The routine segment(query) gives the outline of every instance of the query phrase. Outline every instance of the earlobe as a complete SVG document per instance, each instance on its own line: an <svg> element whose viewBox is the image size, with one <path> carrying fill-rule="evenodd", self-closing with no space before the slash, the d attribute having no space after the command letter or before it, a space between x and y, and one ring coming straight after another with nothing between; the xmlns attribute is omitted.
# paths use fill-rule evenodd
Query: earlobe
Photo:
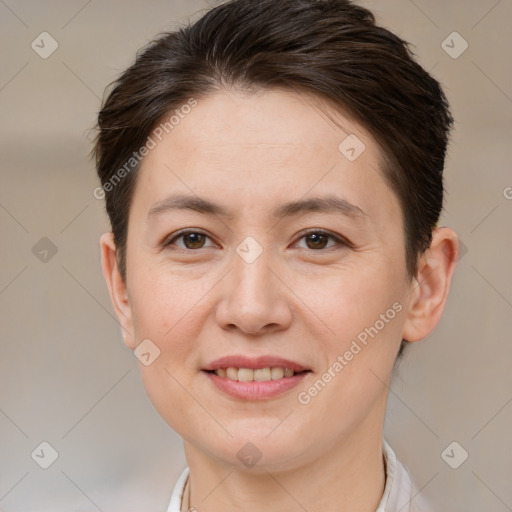
<svg viewBox="0 0 512 512"><path fill-rule="evenodd" d="M117 259L117 250L112 233L108 232L101 235L100 242L103 274L107 285L114 309L120 325L125 344L131 349L135 349L135 343L131 307L128 298L126 285L119 271Z"/></svg>
<svg viewBox="0 0 512 512"><path fill-rule="evenodd" d="M434 330L440 319L446 303L454 270L457 262L459 250L459 242L456 234L452 229L443 227L434 229L430 248L421 256L418 267L418 274L411 282L407 316L403 331L403 339L412 342L420 341L426 337Z"/></svg>

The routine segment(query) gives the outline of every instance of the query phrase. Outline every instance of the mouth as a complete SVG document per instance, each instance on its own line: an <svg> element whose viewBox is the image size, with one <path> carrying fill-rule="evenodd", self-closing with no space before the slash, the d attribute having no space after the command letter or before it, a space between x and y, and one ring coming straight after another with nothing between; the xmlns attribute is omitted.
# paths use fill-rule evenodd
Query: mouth
<svg viewBox="0 0 512 512"><path fill-rule="evenodd" d="M202 370L212 384L223 393L235 398L243 400L259 400L272 398L289 390L298 385L312 370L290 360L266 356L254 359L241 356L228 356L215 361Z"/></svg>

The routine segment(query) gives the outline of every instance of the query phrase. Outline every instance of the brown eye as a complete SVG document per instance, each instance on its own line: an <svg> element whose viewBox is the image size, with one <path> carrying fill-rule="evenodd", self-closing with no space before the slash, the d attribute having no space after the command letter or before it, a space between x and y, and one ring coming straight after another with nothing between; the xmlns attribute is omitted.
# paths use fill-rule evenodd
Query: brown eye
<svg viewBox="0 0 512 512"><path fill-rule="evenodd" d="M204 234L198 233L190 233L182 236L185 246L189 249L197 249L202 247L206 238Z"/></svg>
<svg viewBox="0 0 512 512"><path fill-rule="evenodd" d="M306 249L314 250L319 251L319 250L335 248L336 246L341 247L345 246L350 247L351 245L350 243L342 238L321 230L316 230L303 234L300 240L305 239L306 241ZM330 245L328 245L330 240L334 242Z"/></svg>
<svg viewBox="0 0 512 512"><path fill-rule="evenodd" d="M306 242L308 248L313 249L324 249L328 242L329 236L321 233L311 233L305 236L306 240L311 243Z"/></svg>
<svg viewBox="0 0 512 512"><path fill-rule="evenodd" d="M162 245L167 246L175 245L179 248L193 250L201 249L209 246L205 246L205 241L209 239L209 237L201 232L193 231L183 231L167 241ZM176 244L175 242L179 240L183 240L182 244Z"/></svg>

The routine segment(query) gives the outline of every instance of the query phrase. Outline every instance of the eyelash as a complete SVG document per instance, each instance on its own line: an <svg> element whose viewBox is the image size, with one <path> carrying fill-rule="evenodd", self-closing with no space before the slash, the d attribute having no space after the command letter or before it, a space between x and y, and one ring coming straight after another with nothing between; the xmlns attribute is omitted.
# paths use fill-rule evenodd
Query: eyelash
<svg viewBox="0 0 512 512"><path fill-rule="evenodd" d="M354 248L354 245L349 241L343 237L337 236L327 231L320 229L314 229L302 234L298 240L301 240L312 234L316 234L326 236L335 241L338 247L345 247ZM172 238L167 238L161 245L166 248L174 244L173 242L189 234L201 234L211 240L211 238L205 233L199 230L192 230L188 229L179 232L172 236ZM336 245L321 249L312 249L304 248L307 250L315 252L324 252L336 248ZM205 248L191 249L177 246L177 249L185 252L196 252Z"/></svg>

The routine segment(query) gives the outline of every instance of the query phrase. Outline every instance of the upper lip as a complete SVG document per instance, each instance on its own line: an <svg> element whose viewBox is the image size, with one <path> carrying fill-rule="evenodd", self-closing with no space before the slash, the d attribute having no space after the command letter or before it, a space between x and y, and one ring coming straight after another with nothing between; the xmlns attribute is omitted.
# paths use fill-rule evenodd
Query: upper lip
<svg viewBox="0 0 512 512"><path fill-rule="evenodd" d="M276 356L266 355L258 357L251 357L240 355L229 355L216 359L202 369L209 371L220 369L224 369L229 367L240 368L257 369L269 367L274 367L289 368L295 372L299 372L309 370L308 368L288 359L281 358Z"/></svg>

